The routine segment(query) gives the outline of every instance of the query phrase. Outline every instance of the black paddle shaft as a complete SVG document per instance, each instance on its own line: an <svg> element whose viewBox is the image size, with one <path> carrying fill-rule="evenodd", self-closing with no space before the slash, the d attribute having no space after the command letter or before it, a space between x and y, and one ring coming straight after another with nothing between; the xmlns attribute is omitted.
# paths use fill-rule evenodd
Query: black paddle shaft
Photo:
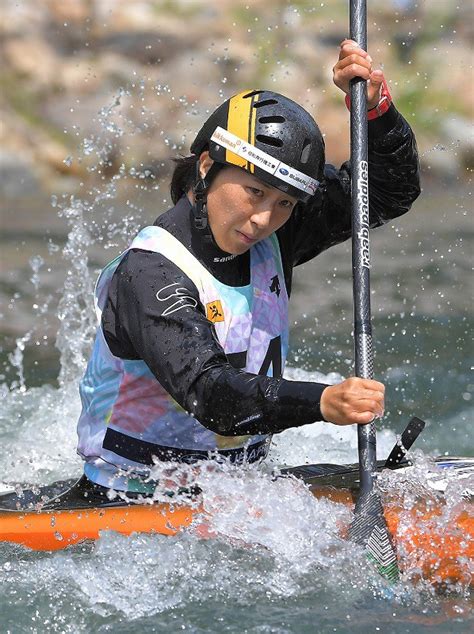
<svg viewBox="0 0 474 634"><path fill-rule="evenodd" d="M370 298L370 251L369 218L368 163L367 87L366 81L360 77L351 81L350 91L351 103L351 140L352 236L352 260L353 282L355 355L355 375L364 378L373 378L373 351ZM373 487L373 480L376 469L376 437L375 424L358 425L358 441L361 493L369 492ZM350 5L350 36L362 49L367 50L367 15L366 0L351 0Z"/></svg>

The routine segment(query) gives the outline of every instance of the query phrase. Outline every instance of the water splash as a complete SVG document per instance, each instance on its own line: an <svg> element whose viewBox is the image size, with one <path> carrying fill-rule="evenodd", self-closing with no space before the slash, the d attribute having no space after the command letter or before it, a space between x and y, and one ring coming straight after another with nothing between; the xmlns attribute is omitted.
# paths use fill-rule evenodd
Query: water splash
<svg viewBox="0 0 474 634"><path fill-rule="evenodd" d="M49 312L52 297L50 294L43 298L40 286L40 271L44 264L44 260L41 256L37 255L30 258L29 263L32 270L32 275L29 280L33 287L34 291L32 309L35 315L34 324L24 335L16 339L16 345L13 351L8 357L11 367L16 369L18 381L14 382L12 387L21 393L25 393L27 389L25 378L24 360L24 356L26 348L33 340L36 335L36 345L40 345L46 341L47 337L41 334Z"/></svg>
<svg viewBox="0 0 474 634"><path fill-rule="evenodd" d="M445 468L419 449L408 454L414 466L409 469L398 471L385 470L378 478L378 485L384 496L386 507L400 509L395 538L399 546L399 553L404 562L405 571L403 577L405 584L418 585L425 590L430 587L423 579L430 578L432 592L441 590L468 598L474 584L474 545L472 533L474 518L472 499L474 492L474 475L471 468L466 470L466 477L460 478L460 472L452 468Z"/></svg>

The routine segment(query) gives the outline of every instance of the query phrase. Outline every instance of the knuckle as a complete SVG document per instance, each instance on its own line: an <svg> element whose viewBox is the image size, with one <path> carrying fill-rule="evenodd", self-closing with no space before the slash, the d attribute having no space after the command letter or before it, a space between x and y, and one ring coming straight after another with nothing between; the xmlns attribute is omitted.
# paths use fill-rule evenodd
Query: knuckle
<svg viewBox="0 0 474 634"><path fill-rule="evenodd" d="M350 390L346 390L343 395L343 403L348 406L352 405L353 399L353 395L351 391Z"/></svg>

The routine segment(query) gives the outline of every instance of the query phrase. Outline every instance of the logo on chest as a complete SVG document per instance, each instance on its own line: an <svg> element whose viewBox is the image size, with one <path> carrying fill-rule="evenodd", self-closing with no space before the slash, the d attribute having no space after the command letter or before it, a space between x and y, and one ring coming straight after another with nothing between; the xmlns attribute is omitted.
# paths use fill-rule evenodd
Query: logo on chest
<svg viewBox="0 0 474 634"><path fill-rule="evenodd" d="M207 319L213 323L222 322L224 321L224 313L220 299L206 304L206 315Z"/></svg>
<svg viewBox="0 0 474 634"><path fill-rule="evenodd" d="M279 297L281 290L280 283L278 275L275 275L271 280L271 285L269 286L269 290L273 293L274 293Z"/></svg>

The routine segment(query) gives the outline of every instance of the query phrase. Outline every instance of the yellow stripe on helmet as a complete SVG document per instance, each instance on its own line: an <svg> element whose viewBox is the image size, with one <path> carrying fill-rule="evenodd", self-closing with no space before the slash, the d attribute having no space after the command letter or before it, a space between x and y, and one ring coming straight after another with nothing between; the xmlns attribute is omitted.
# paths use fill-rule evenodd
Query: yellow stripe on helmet
<svg viewBox="0 0 474 634"><path fill-rule="evenodd" d="M251 115L249 129L249 142L253 145L255 145L255 132L256 124L257 108L253 107L251 109ZM250 172L253 174L255 169L255 165L253 163L249 163ZM256 94L251 100L252 106L258 99L260 95Z"/></svg>
<svg viewBox="0 0 474 634"><path fill-rule="evenodd" d="M254 144L254 140L256 115L256 111L252 106L254 99L250 97L243 98L252 91L246 90L232 97L229 101L228 111L227 130L244 141ZM245 159L237 155L230 150L226 150L226 162L251 171L253 173L254 166Z"/></svg>

